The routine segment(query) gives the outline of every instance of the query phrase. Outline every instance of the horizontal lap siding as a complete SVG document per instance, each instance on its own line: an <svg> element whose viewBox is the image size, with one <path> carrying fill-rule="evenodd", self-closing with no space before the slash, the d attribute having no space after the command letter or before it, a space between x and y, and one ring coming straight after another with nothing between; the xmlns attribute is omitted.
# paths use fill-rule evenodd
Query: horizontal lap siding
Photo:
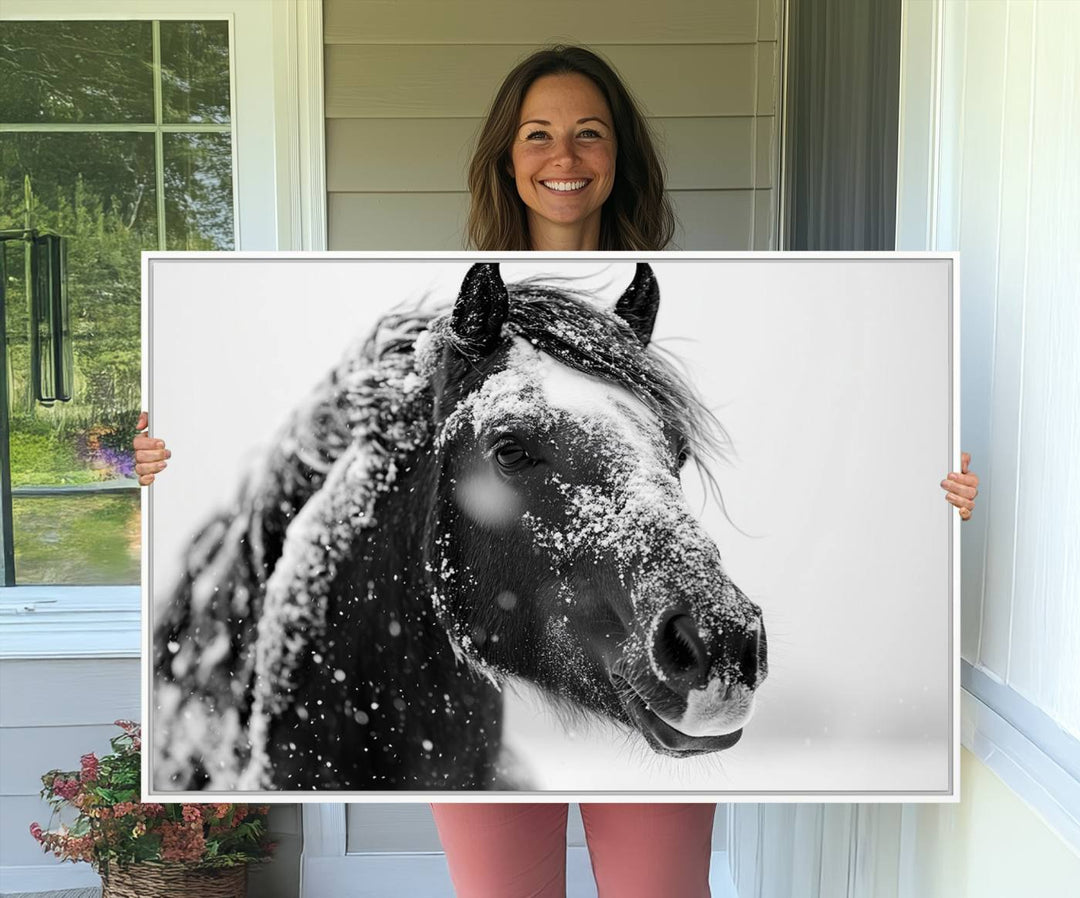
<svg viewBox="0 0 1080 898"><path fill-rule="evenodd" d="M533 50L517 46L378 46L331 45L326 47L326 117L470 117L484 115L498 85L511 68ZM736 45L597 46L593 48L611 61L651 116L704 116L753 115L757 109L755 43Z"/></svg>
<svg viewBox="0 0 1080 898"><path fill-rule="evenodd" d="M465 192L451 193L330 193L328 200L329 250L412 250L455 251L463 249L463 228L467 211L468 196Z"/></svg>
<svg viewBox="0 0 1080 898"><path fill-rule="evenodd" d="M540 6L532 0L459 0L453 4L440 0L328 0L324 4L324 33L327 44L515 44L531 46L544 42L575 42L589 45L616 44L752 43L757 37L761 5L757 0L674 0L662 5L653 0L583 3L578 0L550 0Z"/></svg>
<svg viewBox="0 0 1080 898"><path fill-rule="evenodd" d="M110 723L67 726L28 726L0 728L0 796L36 794L41 787L40 776L50 769L73 770L79 768L81 755L93 751L99 754L110 751L109 740L121 732Z"/></svg>
<svg viewBox="0 0 1080 898"><path fill-rule="evenodd" d="M78 770L81 755L92 751L99 754L110 752L109 739L121 733L112 723L117 719L140 719L139 661L135 659L101 659L55 660L0 660L0 679L3 695L0 712L0 867L41 865L52 863L29 834L29 824L35 821L47 826L52 811L39 796L41 775L51 769Z"/></svg>
<svg viewBox="0 0 1080 898"><path fill-rule="evenodd" d="M140 692L138 659L82 659L76 660L0 660L0 681L3 685L3 700L0 704L0 727L61 727L110 724L118 718L138 719Z"/></svg>
<svg viewBox="0 0 1080 898"><path fill-rule="evenodd" d="M428 0L326 0L324 11L329 248L335 250L461 250L468 204L466 171L476 136L495 89L512 66L539 46L560 41L592 45L613 62L647 111L668 172L667 184L679 219L676 249L775 249L776 158L779 59L777 3L772 0L733 3L677 2L662 8L654 3L552 3L542 7L542 22L573 22L573 34L546 33L534 4L477 2L448 5Z"/></svg>

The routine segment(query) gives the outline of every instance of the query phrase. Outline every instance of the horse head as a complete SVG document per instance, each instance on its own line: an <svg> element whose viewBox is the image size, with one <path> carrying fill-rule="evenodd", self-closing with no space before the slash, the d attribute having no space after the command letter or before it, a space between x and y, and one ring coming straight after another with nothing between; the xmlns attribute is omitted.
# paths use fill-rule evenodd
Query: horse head
<svg viewBox="0 0 1080 898"><path fill-rule="evenodd" d="M611 310L602 309L573 292L529 284L506 287L495 264L472 267L450 313L432 326L428 343L417 348L417 368L430 378L434 399L433 484L425 513L424 568L434 607L459 657L496 681L516 677L530 680L557 698L637 728L656 752L681 758L733 746L752 712L755 691L766 676L766 640L761 611L725 574L718 548L692 513L681 488L680 467L708 450L710 414L683 379L648 349L660 297L650 266L639 263L634 281Z"/></svg>

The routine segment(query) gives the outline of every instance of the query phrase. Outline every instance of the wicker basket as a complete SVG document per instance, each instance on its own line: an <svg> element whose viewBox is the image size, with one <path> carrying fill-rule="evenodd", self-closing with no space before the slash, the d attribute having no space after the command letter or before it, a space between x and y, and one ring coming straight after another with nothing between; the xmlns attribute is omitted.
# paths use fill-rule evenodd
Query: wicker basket
<svg viewBox="0 0 1080 898"><path fill-rule="evenodd" d="M247 865L242 865L213 869L201 869L174 863L137 863L125 869L114 868L102 877L102 898L245 898L247 879Z"/></svg>

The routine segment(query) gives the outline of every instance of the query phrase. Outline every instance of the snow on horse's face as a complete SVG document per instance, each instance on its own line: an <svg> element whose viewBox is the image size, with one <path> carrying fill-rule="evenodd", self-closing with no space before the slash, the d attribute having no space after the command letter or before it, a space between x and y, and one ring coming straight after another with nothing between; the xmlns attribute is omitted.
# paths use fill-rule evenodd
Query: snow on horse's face
<svg viewBox="0 0 1080 898"><path fill-rule="evenodd" d="M679 413L665 414L663 398L647 402L649 373L660 369L646 351L659 300L655 279L645 264L611 313L570 298L555 304L564 314L546 326L556 337L549 345L541 331L530 331L528 295L511 300L495 265L477 265L469 272L454 310L435 382L439 483L431 520L428 565L435 606L460 657L494 678L520 677L536 683L570 707L582 707L638 728L656 752L685 757L734 745L752 711L754 692L766 673L765 634L760 611L725 575L717 548L690 512L678 478L689 436L679 428Z"/></svg>

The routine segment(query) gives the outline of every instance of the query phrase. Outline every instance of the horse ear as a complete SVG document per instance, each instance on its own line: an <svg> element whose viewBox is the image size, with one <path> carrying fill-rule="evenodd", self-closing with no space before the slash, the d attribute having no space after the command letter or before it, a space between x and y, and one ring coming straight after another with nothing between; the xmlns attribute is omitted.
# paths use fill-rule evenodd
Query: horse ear
<svg viewBox="0 0 1080 898"><path fill-rule="evenodd" d="M452 312L451 329L463 342L469 354L487 355L500 343L501 329L508 316L508 293L500 274L498 263L479 263L473 265L467 273Z"/></svg>
<svg viewBox="0 0 1080 898"><path fill-rule="evenodd" d="M629 324L638 337L643 346L649 343L654 326L659 304L659 290L655 276L650 266L646 263L637 263L635 277L614 306L614 312Z"/></svg>

